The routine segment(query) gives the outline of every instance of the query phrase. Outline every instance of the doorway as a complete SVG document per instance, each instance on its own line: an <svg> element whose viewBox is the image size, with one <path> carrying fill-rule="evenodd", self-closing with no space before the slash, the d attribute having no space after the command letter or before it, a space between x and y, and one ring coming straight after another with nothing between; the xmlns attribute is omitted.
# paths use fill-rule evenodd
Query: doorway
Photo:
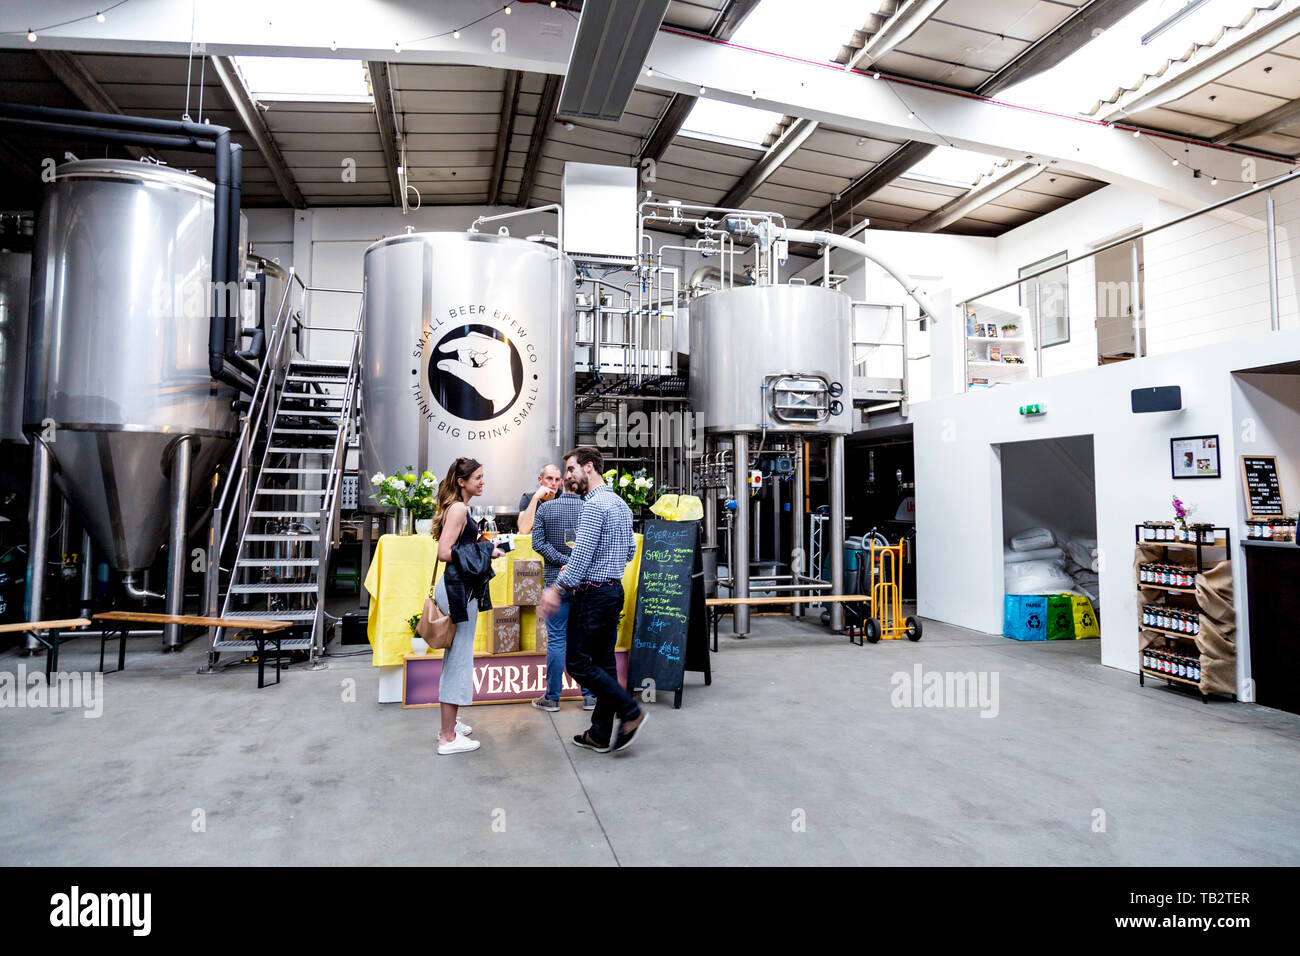
<svg viewBox="0 0 1300 956"><path fill-rule="evenodd" d="M1130 243L1125 243L1097 254L1094 258L1096 304L1097 365L1103 365L1128 360L1145 353L1144 290L1144 267L1143 240L1139 238ZM1135 342L1134 315L1136 309L1138 314L1138 338ZM1137 282L1134 282L1134 249L1135 245Z"/></svg>
<svg viewBox="0 0 1300 956"><path fill-rule="evenodd" d="M1005 594L1037 595L1069 593L1087 596L1101 622L1098 581L1096 493L1093 435L1070 436L1000 444ZM1100 657L1099 642L1095 653Z"/></svg>

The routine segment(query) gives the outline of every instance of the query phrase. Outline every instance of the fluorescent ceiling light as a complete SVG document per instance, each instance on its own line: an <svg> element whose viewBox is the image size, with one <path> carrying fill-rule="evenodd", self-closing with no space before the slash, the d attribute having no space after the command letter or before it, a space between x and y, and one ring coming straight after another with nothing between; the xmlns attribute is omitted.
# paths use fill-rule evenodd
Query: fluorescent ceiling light
<svg viewBox="0 0 1300 956"><path fill-rule="evenodd" d="M937 147L930 154L910 168L902 178L968 189L977 184L982 186L999 178L1010 169L1010 165L1002 166L1003 158L977 152L949 147Z"/></svg>
<svg viewBox="0 0 1300 956"><path fill-rule="evenodd" d="M359 60L316 58L238 56L233 58L251 96L258 102L374 102L367 81L364 64Z"/></svg>
<svg viewBox="0 0 1300 956"><path fill-rule="evenodd" d="M680 135L757 149L765 149L764 141L784 114L719 101L701 98L696 103L682 126Z"/></svg>

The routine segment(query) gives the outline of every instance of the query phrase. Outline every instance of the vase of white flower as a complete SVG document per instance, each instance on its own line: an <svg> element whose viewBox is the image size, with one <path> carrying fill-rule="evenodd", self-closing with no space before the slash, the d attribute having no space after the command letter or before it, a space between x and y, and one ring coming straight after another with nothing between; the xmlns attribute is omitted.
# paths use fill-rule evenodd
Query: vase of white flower
<svg viewBox="0 0 1300 956"><path fill-rule="evenodd" d="M371 483L375 490L371 497L395 510L397 535L412 535L412 523L421 519L431 519L436 510L434 495L437 479L430 471L424 471L418 477L408 465L407 471L399 471L387 477L380 471L371 477Z"/></svg>

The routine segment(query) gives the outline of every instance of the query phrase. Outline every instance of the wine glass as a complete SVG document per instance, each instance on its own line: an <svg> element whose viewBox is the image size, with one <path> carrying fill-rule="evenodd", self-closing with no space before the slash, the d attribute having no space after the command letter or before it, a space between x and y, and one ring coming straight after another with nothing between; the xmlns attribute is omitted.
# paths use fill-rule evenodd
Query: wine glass
<svg viewBox="0 0 1300 956"><path fill-rule="evenodd" d="M576 543L577 529L573 526L566 526L564 533L564 540L566 545L571 551Z"/></svg>

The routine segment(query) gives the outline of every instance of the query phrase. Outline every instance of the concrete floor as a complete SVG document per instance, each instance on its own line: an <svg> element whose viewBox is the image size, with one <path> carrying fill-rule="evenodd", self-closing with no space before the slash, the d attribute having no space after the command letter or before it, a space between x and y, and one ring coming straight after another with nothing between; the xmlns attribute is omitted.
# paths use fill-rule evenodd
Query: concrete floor
<svg viewBox="0 0 1300 956"><path fill-rule="evenodd" d="M257 690L254 668L242 666L200 677L201 643L178 655L160 655L154 637L135 641L124 673L106 675L103 717L87 720L76 710L0 708L0 864L150 865L387 864L888 864L1295 865L1300 862L1300 812L1293 795L1300 772L1300 718L1252 705L1201 700L1099 665L1097 641L1026 644L927 622L924 640L857 647L812 625L764 616L748 641L723 636L711 688L691 673L682 710L654 704L644 737L625 755L596 755L567 742L587 724L577 703L551 716L524 705L475 706L466 715L483 747L473 754L439 758L434 751L436 712L376 704L377 678L368 655L332 659L328 671L289 668L280 686ZM931 670L997 673L999 714L984 719L975 708L895 708L892 674ZM63 670L95 667L98 645L82 639L64 647ZM44 665L9 653L0 656L0 672Z"/></svg>

